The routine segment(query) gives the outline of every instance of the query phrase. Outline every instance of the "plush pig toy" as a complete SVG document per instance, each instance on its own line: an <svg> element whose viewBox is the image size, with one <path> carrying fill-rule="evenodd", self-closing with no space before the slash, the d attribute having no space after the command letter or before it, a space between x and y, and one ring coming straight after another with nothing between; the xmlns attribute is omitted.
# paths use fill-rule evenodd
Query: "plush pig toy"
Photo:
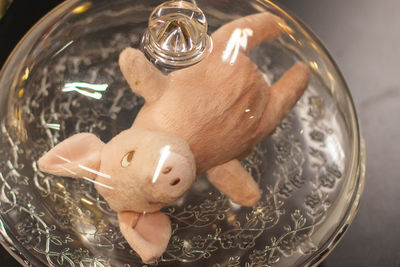
<svg viewBox="0 0 400 267"><path fill-rule="evenodd" d="M79 133L61 142L42 157L38 163L41 171L57 175L78 178L93 179L99 192L118 215L121 231L130 245L146 263L154 262L165 251L171 235L170 219L159 210L163 207L176 201L190 188L197 174L205 173L212 184L234 202L244 206L252 206L260 199L260 192L257 184L237 160L244 156L264 138L268 136L288 113L300 97L309 83L309 70L303 63L297 62L273 85L269 86L255 64L247 56L250 50L262 42L274 39L282 33L284 22L279 18L269 13L261 13L238 19L223 26L212 35L213 49L208 57L196 65L164 75L146 59L140 50L128 48L121 53L119 63L123 74L134 92L144 97L146 102L130 128L122 132L105 144L92 133Z"/></svg>

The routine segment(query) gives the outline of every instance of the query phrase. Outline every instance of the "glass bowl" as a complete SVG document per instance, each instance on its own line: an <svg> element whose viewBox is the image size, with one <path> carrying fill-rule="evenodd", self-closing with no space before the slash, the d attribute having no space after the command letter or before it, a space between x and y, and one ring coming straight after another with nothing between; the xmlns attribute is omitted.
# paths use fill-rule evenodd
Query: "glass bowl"
<svg viewBox="0 0 400 267"><path fill-rule="evenodd" d="M1 120L0 149L0 227L2 245L24 266L145 266L120 233L116 215L88 181L55 176L40 172L36 161L54 145L75 133L91 131L105 141L131 125L144 100L131 92L118 67L118 55L126 46L139 47L150 13L161 1L137 0L101 0L95 1L71 0L63 3L48 14L29 31L10 56L0 74L0 115ZM283 18L287 25L285 34L273 41L263 44L252 52L250 56L269 81L274 82L298 59L308 64L312 72L310 83L305 93L290 114L279 126L271 136L262 141L242 163L258 182L263 193L260 202L252 208L239 207L213 188L205 179L199 178L183 201L162 209L171 219L173 232L167 250L156 264L160 266L294 266L315 265L322 261L338 242L356 214L365 178L365 156L355 111L349 91L335 63L314 34L287 12L271 1L197 0L197 4L206 15L209 25L209 32L236 18L266 10Z"/></svg>

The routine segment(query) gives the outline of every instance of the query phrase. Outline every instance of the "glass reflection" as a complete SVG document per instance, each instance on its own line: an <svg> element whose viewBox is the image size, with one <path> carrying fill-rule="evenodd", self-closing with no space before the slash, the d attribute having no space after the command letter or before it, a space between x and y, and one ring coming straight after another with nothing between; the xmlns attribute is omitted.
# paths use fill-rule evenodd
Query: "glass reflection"
<svg viewBox="0 0 400 267"><path fill-rule="evenodd" d="M171 152L170 151L170 145L166 145L168 146L163 147L160 152L160 158L157 165L156 170L153 177L152 182L153 183L155 183L157 180L160 174L162 168L164 164Z"/></svg>
<svg viewBox="0 0 400 267"><path fill-rule="evenodd" d="M102 98L103 94L99 92L104 92L108 88L108 84L93 84L82 82L74 82L70 83L65 83L63 90L62 88L62 92L72 92L74 91L79 93L85 96L96 99L98 100ZM90 91L88 90L93 90L94 92Z"/></svg>
<svg viewBox="0 0 400 267"><path fill-rule="evenodd" d="M60 124L55 123L51 124L53 123L48 123L47 126L48 128L59 131L61 127Z"/></svg>
<svg viewBox="0 0 400 267"><path fill-rule="evenodd" d="M56 184L60 189L64 190L65 188L65 186L59 182L56 182Z"/></svg>
<svg viewBox="0 0 400 267"><path fill-rule="evenodd" d="M345 155L339 140L338 140L336 136L331 135L326 137L326 146L332 158L333 162L340 162L344 159L344 155Z"/></svg>
<svg viewBox="0 0 400 267"><path fill-rule="evenodd" d="M28 79L29 77L30 71L28 67L26 67L24 74L22 77L23 82L24 81Z"/></svg>
<svg viewBox="0 0 400 267"><path fill-rule="evenodd" d="M89 205L94 205L94 203L90 201L85 198L82 198L80 199L81 201L82 202Z"/></svg>
<svg viewBox="0 0 400 267"><path fill-rule="evenodd" d="M104 178L111 179L111 176L107 174L97 171L91 168L85 166L81 164L78 164L78 167L84 170L102 177ZM85 180L100 186L110 189L114 189L114 188L110 186L99 182L91 178L85 176L81 177ZM61 165L59 167L73 175L77 175L77 173L72 170L65 167ZM68 163L72 163L72 161L60 155L55 155L57 158Z"/></svg>
<svg viewBox="0 0 400 267"><path fill-rule="evenodd" d="M114 189L114 188L105 184L99 182L90 178L83 176L82 178L87 181L91 182L97 185L104 187L108 189Z"/></svg>
<svg viewBox="0 0 400 267"><path fill-rule="evenodd" d="M72 40L65 45L52 56L54 57L56 56L63 51L68 47L75 41Z"/></svg>
<svg viewBox="0 0 400 267"><path fill-rule="evenodd" d="M243 29L235 29L232 34L230 38L224 51L223 50L222 60L225 62L229 61L229 64L233 65L237 58L240 48L244 49L244 51L247 47L248 41L248 37L253 35L253 31L249 28L245 28Z"/></svg>
<svg viewBox="0 0 400 267"><path fill-rule="evenodd" d="M318 63L316 61L312 61L308 64L310 64L310 67L316 71L319 69Z"/></svg>
<svg viewBox="0 0 400 267"><path fill-rule="evenodd" d="M78 167L82 169L95 174L102 177L109 179L111 178L111 176L107 174L102 173L93 169L87 167L80 164L78 164Z"/></svg>
<svg viewBox="0 0 400 267"><path fill-rule="evenodd" d="M72 10L72 13L75 14L80 14L85 12L86 11L92 6L92 2L87 2L85 3L84 3L78 6Z"/></svg>

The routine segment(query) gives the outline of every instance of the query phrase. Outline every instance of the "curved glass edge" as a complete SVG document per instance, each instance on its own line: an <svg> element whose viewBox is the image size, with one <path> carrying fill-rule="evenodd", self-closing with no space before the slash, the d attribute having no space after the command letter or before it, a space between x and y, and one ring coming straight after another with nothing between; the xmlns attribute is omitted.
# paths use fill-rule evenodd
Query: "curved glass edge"
<svg viewBox="0 0 400 267"><path fill-rule="evenodd" d="M35 37L35 31L41 32L42 28L47 26L44 22L49 21L54 21L58 17L62 15L65 11L69 9L73 6L80 2L80 0L66 0L51 10L31 27L17 44L7 58L0 70L0 88L4 87L6 88L11 87L11 83L14 76L21 72L23 59L26 55L20 56L19 53L25 49L24 44L31 42L35 42L41 37L39 36ZM8 92L7 94L0 96L0 105L5 107L4 102L8 100ZM9 67L10 65L15 67L11 68ZM0 114L2 112L0 109Z"/></svg>
<svg viewBox="0 0 400 267"><path fill-rule="evenodd" d="M363 138L360 139L360 152L359 163L357 171L358 172L357 181L357 187L353 194L353 205L349 207L347 214L344 219L342 225L328 240L324 245L319 248L319 251L315 257L308 259L310 260L302 265L305 266L318 266L330 254L346 233L350 225L356 217L359 207L361 196L364 190L366 175L366 153L365 142ZM22 266L45 266L37 261L34 265L29 261L21 249L16 246L11 238L8 234L4 226L2 219L0 217L0 243Z"/></svg>
<svg viewBox="0 0 400 267"><path fill-rule="evenodd" d="M332 55L325 44L321 40L318 35L311 30L304 22L290 11L283 9L280 5L275 3L270 0L257 0L257 1L266 3L272 6L288 16L292 21L300 26L300 29L304 29L304 34L308 35L311 39L315 41L325 54L335 70L341 81L348 97L346 102L350 104L350 110L352 113L350 117L353 119L350 123L353 129L353 137L355 141L352 151L355 152L355 157L351 163L351 167L354 167L361 162L361 159L356 156L361 154L361 141L362 137L356 109L352 96L351 92L347 83L344 78L344 77ZM358 168L353 168L357 172ZM365 144L364 147L365 150Z"/></svg>
<svg viewBox="0 0 400 267"><path fill-rule="evenodd" d="M5 230L3 222L0 217L0 224L1 230L0 239L0 243L3 247L17 262L23 266L34 266L25 256L20 250L18 250Z"/></svg>
<svg viewBox="0 0 400 267"><path fill-rule="evenodd" d="M64 11L69 9L81 0L66 0L51 10L31 27L17 44L7 58L0 70L0 80L3 80L3 77L8 77L7 82L11 81L13 76L8 66L13 64L17 64L22 61L13 56L17 54L23 49L23 45L36 29L40 31L40 27L43 22L47 20L53 21L51 17L56 17L65 12ZM7 252L19 263L23 266L45 267L46 265L38 261L32 261L32 257L28 260L30 253L23 248L17 245L14 238L10 236L4 224L3 218L0 215L0 243ZM8 99L8 95L4 95L0 100L0 104ZM18 74L18 69L11 71ZM0 88L2 87L0 83Z"/></svg>
<svg viewBox="0 0 400 267"><path fill-rule="evenodd" d="M356 215L358 211L361 196L364 188L366 173L366 155L365 142L362 136L355 106L350 90L336 62L333 58L330 52L318 36L299 18L290 11L284 9L278 4L270 0L256 0L265 5L271 6L287 16L294 23L299 25L305 35L307 35L316 42L325 54L335 70L342 83L347 96L346 101L349 105L351 121L349 121L352 132L354 142L351 150L353 153L349 169L354 171L351 175L355 177L355 187L349 203L353 203L348 208L342 221L338 228L318 250L318 251L314 257L309 258L309 260L300 264L300 266L318 266L333 250L343 237Z"/></svg>
<svg viewBox="0 0 400 267"><path fill-rule="evenodd" d="M21 246L16 245L16 243L12 236L9 235L6 229L2 218L0 216L0 243L3 247L17 262L23 266L36 267L46 267L41 262L37 261L32 261L32 259L28 259L27 255L31 254L27 251Z"/></svg>
<svg viewBox="0 0 400 267"><path fill-rule="evenodd" d="M360 202L364 189L366 177L366 153L365 140L361 135L360 142L360 149L358 165L357 172L357 186L353 192L352 201L353 205L350 206L343 220L342 226L335 231L335 232L328 240L324 245L319 248L319 251L315 257L310 258L308 262L304 263L303 266L318 266L333 250L343 237L344 235L355 218L358 212Z"/></svg>

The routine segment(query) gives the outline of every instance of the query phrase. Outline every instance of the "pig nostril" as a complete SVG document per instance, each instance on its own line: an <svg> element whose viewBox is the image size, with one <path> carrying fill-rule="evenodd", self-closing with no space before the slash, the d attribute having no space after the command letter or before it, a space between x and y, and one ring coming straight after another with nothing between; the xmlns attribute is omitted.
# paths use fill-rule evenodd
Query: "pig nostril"
<svg viewBox="0 0 400 267"><path fill-rule="evenodd" d="M181 178L176 178L170 182L170 185L173 186L177 185L181 180L179 179Z"/></svg>
<svg viewBox="0 0 400 267"><path fill-rule="evenodd" d="M171 167L167 166L169 167L164 168L163 173L164 174L168 174L172 169L172 167Z"/></svg>

